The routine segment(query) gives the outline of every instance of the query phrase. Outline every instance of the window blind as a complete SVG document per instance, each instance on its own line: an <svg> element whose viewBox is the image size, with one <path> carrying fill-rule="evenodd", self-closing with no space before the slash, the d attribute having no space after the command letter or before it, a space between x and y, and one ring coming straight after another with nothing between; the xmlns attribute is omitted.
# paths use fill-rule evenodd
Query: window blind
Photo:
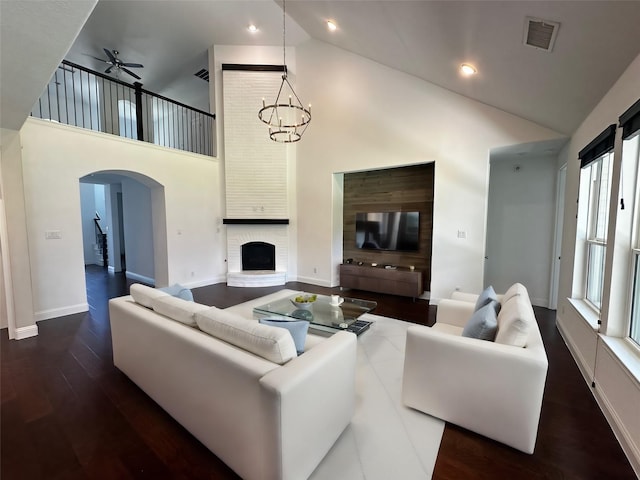
<svg viewBox="0 0 640 480"><path fill-rule="evenodd" d="M635 134L640 130L640 98L626 111L619 117L619 124L623 131L622 137L624 141L629 138Z"/></svg>
<svg viewBox="0 0 640 480"><path fill-rule="evenodd" d="M580 160L581 169L586 167L603 155L613 150L615 138L616 125L613 124L609 126L584 148L579 152L578 156Z"/></svg>

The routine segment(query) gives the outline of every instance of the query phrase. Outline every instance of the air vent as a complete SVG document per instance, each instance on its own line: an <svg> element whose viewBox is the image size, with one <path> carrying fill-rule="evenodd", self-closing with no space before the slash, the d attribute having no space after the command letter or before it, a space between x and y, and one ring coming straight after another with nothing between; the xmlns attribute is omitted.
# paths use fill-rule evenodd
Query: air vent
<svg viewBox="0 0 640 480"><path fill-rule="evenodd" d="M560 23L532 17L526 17L523 41L525 45L541 50L549 52L553 49Z"/></svg>
<svg viewBox="0 0 640 480"><path fill-rule="evenodd" d="M205 69L202 69L200 70L194 74L197 77L207 82L209 82L209 71Z"/></svg>

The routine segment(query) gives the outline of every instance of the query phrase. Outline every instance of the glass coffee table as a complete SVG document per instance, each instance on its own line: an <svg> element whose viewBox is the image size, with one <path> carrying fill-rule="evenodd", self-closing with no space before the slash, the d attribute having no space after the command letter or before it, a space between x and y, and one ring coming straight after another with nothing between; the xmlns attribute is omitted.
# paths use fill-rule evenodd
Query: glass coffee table
<svg viewBox="0 0 640 480"><path fill-rule="evenodd" d="M310 321L310 328L333 333L340 330L350 331L358 335L369 328L372 322L364 320L358 320L360 316L376 308L377 302L341 297L339 305L331 305L331 297L317 294L317 299L307 308L298 308L290 301L300 294L296 293L289 297L271 302L254 308L254 314L260 317L274 316L305 320Z"/></svg>

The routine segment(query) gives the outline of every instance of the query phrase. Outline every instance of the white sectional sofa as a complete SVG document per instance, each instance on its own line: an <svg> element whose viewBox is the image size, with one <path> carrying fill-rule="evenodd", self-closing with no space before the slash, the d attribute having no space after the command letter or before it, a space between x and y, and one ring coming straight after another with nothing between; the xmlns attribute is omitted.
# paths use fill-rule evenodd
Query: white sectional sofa
<svg viewBox="0 0 640 480"><path fill-rule="evenodd" d="M163 408L240 476L246 480L304 479L309 477L351 420L355 406L356 335L346 332L340 332L326 338L308 334L304 353L297 356L290 333L282 328L270 327L226 311L183 300L143 285L132 285L131 295L110 300L109 307L112 335L114 364ZM199 329L198 325L220 336L224 341Z"/></svg>
<svg viewBox="0 0 640 480"><path fill-rule="evenodd" d="M457 294L451 299L441 300L437 310L437 320L433 327L411 326L407 331L402 398L405 405L458 425L527 453L533 453L535 445L548 364L546 353L526 288L520 284L514 284L504 295L498 296L500 308L497 318L497 334L494 342L461 336L464 328L474 312L478 295Z"/></svg>

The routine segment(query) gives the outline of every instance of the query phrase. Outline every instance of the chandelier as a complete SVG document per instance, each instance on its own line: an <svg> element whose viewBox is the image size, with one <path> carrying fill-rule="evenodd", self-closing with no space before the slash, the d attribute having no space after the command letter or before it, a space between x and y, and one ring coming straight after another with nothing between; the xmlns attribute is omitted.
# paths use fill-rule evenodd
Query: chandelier
<svg viewBox="0 0 640 480"><path fill-rule="evenodd" d="M264 123L269 126L269 136L272 141L283 143L291 143L299 141L311 120L311 105L305 108L294 90L287 77L286 56L285 39L286 33L285 8L285 1L283 0L283 63L284 69L282 77L282 82L276 98L273 104L266 105L264 97L262 100L262 107L258 113L258 118Z"/></svg>

